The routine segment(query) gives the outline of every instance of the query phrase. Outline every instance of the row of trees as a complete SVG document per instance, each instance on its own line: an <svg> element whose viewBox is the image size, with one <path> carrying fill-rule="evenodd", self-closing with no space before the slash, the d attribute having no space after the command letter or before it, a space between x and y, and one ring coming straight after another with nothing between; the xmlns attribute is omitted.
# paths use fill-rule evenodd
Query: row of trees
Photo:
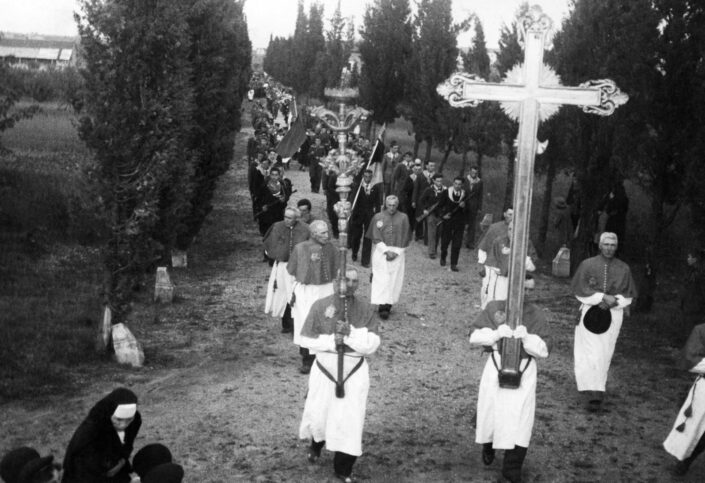
<svg viewBox="0 0 705 483"><path fill-rule="evenodd" d="M2 81L6 88L12 90L22 98L26 98L38 102L54 101L72 104L75 99L76 93L80 91L82 80L78 70L73 67L67 67L62 69L52 68L43 70L37 69L20 69L3 66L3 77Z"/></svg>
<svg viewBox="0 0 705 483"><path fill-rule="evenodd" d="M702 101L705 97L705 4L692 0L575 0L572 11L554 38L554 49L545 56L566 85L577 85L591 79L611 78L631 99L608 119L586 114L574 107L566 107L540 127L539 138L550 142L548 150L537 159L537 169L546 173L546 195L543 207L541 237L545 239L553 178L562 168L573 170L579 187L583 223L591 224L599 201L614 181L628 178L640 184L649 196L654 222L648 241L654 251L662 252L669 227L684 205L691 209L694 242L705 243L705 167L701 160L705 147ZM453 150L465 157L472 152L481 165L484 157L502 153L513 160L517 125L505 117L497 103L483 103L478 108L452 109L434 90L457 68L457 33L473 27L474 33L472 47L461 55L465 70L491 81L500 81L506 72L524 59L517 38L517 23L502 28L496 62L491 66L481 23L473 14L459 24L453 24L450 0L419 0L413 15L409 0L374 0L367 8L360 31L361 68L359 82L362 105L373 112L372 119L379 124L392 122L401 115L413 123L417 152L419 143L426 142L428 160L432 145L445 153L441 166ZM508 189L505 198L510 203L514 163L508 163ZM582 249L589 244L590 230L582 230ZM299 92L306 92L305 85L293 83ZM312 75L310 64L302 64L302 69ZM516 14L521 15L529 8L525 3Z"/></svg>
<svg viewBox="0 0 705 483"><path fill-rule="evenodd" d="M250 78L251 45L243 12L243 1L221 0L81 0L81 15L76 15L85 61L82 72L85 83L81 97L79 134L95 154L96 163L94 175L101 188L101 196L108 216L111 235L105 251L106 272L105 294L118 320L125 314L132 291L150 267L170 254L171 250L188 248L212 207L211 202L217 179L226 172L233 154L234 136L240 127L240 106Z"/></svg>
<svg viewBox="0 0 705 483"><path fill-rule="evenodd" d="M263 62L263 69L269 74L292 88L300 95L322 99L324 88L337 86L340 79L342 70L347 64L354 45L354 25L351 19L342 18L340 1L330 20L330 28L324 32L324 8L322 4L312 3L306 15L303 0L299 0L294 35L286 38L278 37L271 37ZM355 71L352 79L356 78Z"/></svg>

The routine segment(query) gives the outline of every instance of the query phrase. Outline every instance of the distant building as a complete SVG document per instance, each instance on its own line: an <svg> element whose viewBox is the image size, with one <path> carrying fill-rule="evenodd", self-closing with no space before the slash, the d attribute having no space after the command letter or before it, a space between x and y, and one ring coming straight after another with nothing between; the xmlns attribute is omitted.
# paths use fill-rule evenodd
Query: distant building
<svg viewBox="0 0 705 483"><path fill-rule="evenodd" d="M0 39L0 59L11 66L18 68L43 70L51 68L63 68L76 65L78 39L70 37L60 37L3 33Z"/></svg>

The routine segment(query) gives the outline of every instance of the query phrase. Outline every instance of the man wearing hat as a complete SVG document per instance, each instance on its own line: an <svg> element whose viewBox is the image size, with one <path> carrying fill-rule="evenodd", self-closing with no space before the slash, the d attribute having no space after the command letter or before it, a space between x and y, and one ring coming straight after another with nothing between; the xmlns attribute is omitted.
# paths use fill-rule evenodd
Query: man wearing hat
<svg viewBox="0 0 705 483"><path fill-rule="evenodd" d="M575 330L574 358L575 362L575 373L578 390L584 394L588 403L587 408L592 411L599 411L604 395L608 372L623 319L623 311L638 293L628 265L615 257L618 244L617 234L606 232L599 237L599 255L582 261L572 279L571 288L580 303L580 321Z"/></svg>

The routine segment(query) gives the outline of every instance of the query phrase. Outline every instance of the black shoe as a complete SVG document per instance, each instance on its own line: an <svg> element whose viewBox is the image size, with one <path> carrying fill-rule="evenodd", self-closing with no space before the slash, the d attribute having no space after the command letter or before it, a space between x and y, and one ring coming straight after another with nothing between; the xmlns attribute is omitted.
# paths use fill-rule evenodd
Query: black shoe
<svg viewBox="0 0 705 483"><path fill-rule="evenodd" d="M369 268L370 266L370 264L368 263L363 263L360 265L364 268Z"/></svg>
<svg viewBox="0 0 705 483"><path fill-rule="evenodd" d="M307 455L307 458L310 463L316 463L320 457L322 446L320 447L315 447L318 446L312 443L309 447Z"/></svg>
<svg viewBox="0 0 705 483"><path fill-rule="evenodd" d="M311 370L311 365L305 363L304 362L300 368L299 367L299 372L302 374L309 374Z"/></svg>
<svg viewBox="0 0 705 483"><path fill-rule="evenodd" d="M443 258L441 258L440 261L440 266L446 266L446 260Z"/></svg>
<svg viewBox="0 0 705 483"><path fill-rule="evenodd" d="M429 257L431 259L436 259L437 257L438 256L434 253L435 254L430 254Z"/></svg>
<svg viewBox="0 0 705 483"><path fill-rule="evenodd" d="M354 254L351 257L352 261L355 262L357 261L357 256L358 255Z"/></svg>
<svg viewBox="0 0 705 483"><path fill-rule="evenodd" d="M482 460L484 464L488 466L492 464L495 458L495 450L491 447L487 448L483 446L482 455Z"/></svg>
<svg viewBox="0 0 705 483"><path fill-rule="evenodd" d="M592 413L600 412L602 409L602 401L600 400L595 399L588 401L586 408L589 412L594 412Z"/></svg>
<svg viewBox="0 0 705 483"><path fill-rule="evenodd" d="M457 266L455 265L451 265L450 269L454 272L458 272L459 270Z"/></svg>
<svg viewBox="0 0 705 483"><path fill-rule="evenodd" d="M678 476L682 476L686 475L689 469L689 464L686 459L682 461L678 461L672 469L672 471L673 475Z"/></svg>
<svg viewBox="0 0 705 483"><path fill-rule="evenodd" d="M286 334L293 333L293 327L282 327L281 332L282 334Z"/></svg>
<svg viewBox="0 0 705 483"><path fill-rule="evenodd" d="M510 483L521 483L522 480L520 474L518 475L511 473L508 471L503 470L502 472L502 476Z"/></svg>

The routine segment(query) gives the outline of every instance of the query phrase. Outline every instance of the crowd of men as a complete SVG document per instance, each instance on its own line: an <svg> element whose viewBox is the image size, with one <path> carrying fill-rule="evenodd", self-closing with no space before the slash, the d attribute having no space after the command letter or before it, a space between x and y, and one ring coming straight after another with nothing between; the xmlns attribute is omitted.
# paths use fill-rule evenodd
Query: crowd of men
<svg viewBox="0 0 705 483"><path fill-rule="evenodd" d="M537 378L537 361L550 355L551 338L544 312L531 302L536 252L529 242L526 260L526 298L520 325L511 328L507 321L509 266L512 250L513 210L506 209L501 220L480 230L478 214L482 212L483 184L476 167L446 186L433 161L425 164L410 153L401 153L395 141L381 159L373 159L367 140L351 136L347 140L365 162L353 165L349 174L354 178L350 199L354 203L347 223L339 223L336 186L340 170L335 161L338 154L331 134L318 125L297 154L301 169L309 169L312 194L322 189L326 197L326 219L312 219L310 200L303 198L296 207L287 204L292 187L276 168L284 164L273 155L255 157L256 186L251 185L254 211L273 211L267 201L278 197L277 214L266 227L261 225L266 257L272 264L265 311L282 319L282 332L291 333L302 359L301 372L309 375L309 389L299 436L310 441L308 460L317 461L324 446L335 452L334 472L342 481L352 481L352 465L362 453L361 444L369 377L365 358L379 347L378 321L388 319L402 292L407 250L412 242L425 244L425 254L453 272L459 271L461 247L476 249L483 280L479 300L482 311L471 323L470 344L484 347L489 356L478 389L476 442L482 445L482 461L488 466L494 462L496 450L505 450L501 472L508 481L519 482L533 427ZM574 369L577 388L589 412L602 412L609 370L624 312L637 295L629 266L617 258L618 235L606 231L599 236L598 255L581 262L572 281L572 289L580 306L580 318L575 330ZM705 448L705 407L700 407L693 431L669 436L665 448L679 459L679 471L685 472L693 459ZM502 348L509 338L519 342L521 379L518 388L507 388L499 384ZM347 265L334 241L346 227L351 260L372 271L369 302L355 296L359 278L357 270ZM691 370L696 372L705 362L705 352L697 348L691 358ZM693 418L691 412L683 410L679 418ZM690 345L705 348L704 339Z"/></svg>
<svg viewBox="0 0 705 483"><path fill-rule="evenodd" d="M301 357L300 373L309 374L308 389L298 436L308 441L307 459L317 463L324 447L334 452L333 469L340 481L353 482L353 466L360 455L370 377L366 358L380 347L379 325L389 317L403 290L407 251L412 242L424 243L426 256L457 273L462 245L475 249L483 280L478 298L481 310L470 323L469 345L481 347L488 355L478 387L475 440L480 445L483 464L493 465L498 450L504 450L501 473L508 482L520 482L534 424L539 360L548 357L552 346L551 333L544 311L532 302L533 277L526 275L523 311L518 324L508 322L509 266L512 252L513 210L507 207L499 221L482 229L477 245L478 214L482 208L483 186L476 166L447 186L432 161L425 164L408 153L401 154L395 141L381 159L375 159L369 142L359 135L346 138L358 160L344 173L353 177L349 220L339 220L337 182L343 168L336 163L337 141L320 124L311 130L295 157L301 170L308 168L312 193L325 191L327 220L313 218L311 201L304 197L291 204L293 185L285 176L290 161L279 156L276 149L284 134L264 107L254 119L255 134L248 144L248 178L253 214L263 240L263 259L271 266L264 311L281 320L281 333L290 334ZM96 403L71 439L62 465L26 446L9 451L0 462L0 476L6 483L111 482L178 482L183 480L183 468L173 462L170 451L161 444L147 445L130 459L141 421L135 393L120 387ZM579 263L570 287L580 306L573 347L575 382L588 412L603 412L610 367L624 316L637 294L629 266L617 258L620 235L605 230L598 237L598 254ZM677 461L673 473L683 476L705 448L705 324L694 325L702 313L704 271L701 267L702 252L693 250L688 255L687 293L680 306L694 326L683 351L682 366L696 377L663 446ZM519 378L513 386L501 383L502 354L518 346ZM372 270L369 301L356 295L360 274L347 260L348 250L352 261ZM527 274L535 271L535 251L529 242L525 264ZM335 246L342 230L347 230L347 247Z"/></svg>

